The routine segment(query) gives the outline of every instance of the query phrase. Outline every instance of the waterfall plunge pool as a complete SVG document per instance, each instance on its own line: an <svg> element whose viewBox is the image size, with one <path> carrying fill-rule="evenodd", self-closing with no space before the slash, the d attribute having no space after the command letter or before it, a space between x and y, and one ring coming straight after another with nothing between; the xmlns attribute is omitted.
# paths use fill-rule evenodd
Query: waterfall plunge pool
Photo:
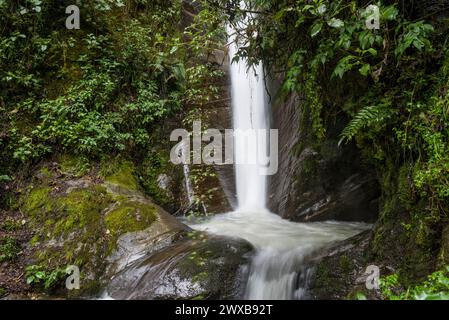
<svg viewBox="0 0 449 320"><path fill-rule="evenodd" d="M275 300L292 299L300 299L305 297L308 270L304 264L304 258L319 250L356 235L372 226L364 223L328 221L324 222L297 223L286 220L266 210L257 211L236 211L207 218L189 224L193 229L218 235L242 238L250 242L255 248L256 252L251 263L245 295L245 299L271 299Z"/></svg>

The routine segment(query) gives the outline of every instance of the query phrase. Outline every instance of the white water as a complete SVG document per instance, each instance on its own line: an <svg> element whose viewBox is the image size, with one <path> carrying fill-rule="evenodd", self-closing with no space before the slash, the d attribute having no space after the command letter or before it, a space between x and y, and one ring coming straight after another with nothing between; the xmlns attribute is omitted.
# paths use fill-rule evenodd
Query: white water
<svg viewBox="0 0 449 320"><path fill-rule="evenodd" d="M299 277L303 276L306 271L302 266L303 258L318 249L353 236L368 228L368 225L360 223L328 222L306 223L294 223L283 219L278 216L267 211L238 211L216 216L201 224L191 226L195 229L206 231L216 234L234 237L244 238L254 245L257 251L256 255L253 259L246 291L246 299L299 299L303 297L304 283L300 283Z"/></svg>
<svg viewBox="0 0 449 320"><path fill-rule="evenodd" d="M256 209L265 210L266 192L266 177L260 174L261 168L257 162L258 155L268 155L268 146L265 139L259 139L256 129L269 129L269 123L267 113L266 92L263 79L263 68L261 64L249 70L245 60L240 60L239 62L231 63L230 72L232 87L232 99L234 131L234 145L236 188L239 210L252 210ZM236 53L238 48L233 37L231 37L231 44L229 48L229 54L232 58ZM249 130L254 130L254 137L258 138L256 143L251 143L247 138L245 133L252 132ZM255 162L250 160L254 158Z"/></svg>
<svg viewBox="0 0 449 320"><path fill-rule="evenodd" d="M190 177L190 169L189 164L185 160L183 166L184 184L187 196L188 204L191 205L194 203L195 195L191 182ZM177 152L179 156L185 158L183 159L188 159L190 156L190 148L188 144L191 141L183 141L180 145L179 149L177 149Z"/></svg>
<svg viewBox="0 0 449 320"><path fill-rule="evenodd" d="M238 209L234 212L218 215L203 223L191 226L195 229L206 231L216 234L246 239L256 247L257 252L251 263L245 297L249 299L299 299L303 297L307 279L308 270L304 267L303 258L312 252L338 241L348 238L368 228L367 224L357 223L329 222L313 223L295 223L285 220L270 212L266 208L266 176L260 174L258 164L239 164L235 168ZM232 63L230 67L232 90L234 129L268 129L269 125L265 90L261 64L254 69L247 70L246 61L242 60L238 63ZM267 153L267 146L264 140L252 145L245 145L243 138L237 133L235 137L235 146L234 155L236 159L242 159L249 153L257 156L260 151ZM231 58L239 48L233 41L229 50Z"/></svg>
<svg viewBox="0 0 449 320"><path fill-rule="evenodd" d="M190 169L188 164L183 164L183 170L185 187L187 192L187 197L189 204L190 205L192 205L194 203L195 195L191 184L190 177Z"/></svg>

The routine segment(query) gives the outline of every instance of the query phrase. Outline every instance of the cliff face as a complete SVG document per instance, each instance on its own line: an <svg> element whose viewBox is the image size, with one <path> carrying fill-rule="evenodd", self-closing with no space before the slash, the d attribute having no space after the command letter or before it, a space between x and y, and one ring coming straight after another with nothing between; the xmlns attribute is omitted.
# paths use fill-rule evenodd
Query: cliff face
<svg viewBox="0 0 449 320"><path fill-rule="evenodd" d="M183 111L178 113L176 117L165 122L161 127L158 137L158 143L154 148L157 154L161 155L155 170L154 161L148 161L142 165L143 178L142 185L147 186L146 191L166 209L176 215L192 214L213 214L231 211L236 206L233 165L219 165L189 164L187 170L181 165L173 165L167 162L171 148L178 142L170 142L169 138L172 130L180 128L192 133L192 121L201 121L201 128L203 132L208 129L218 129L224 135L224 130L232 127L232 116L229 80L228 76L229 60L225 44L208 53L204 53L201 57L193 56L190 62L205 66L212 72L220 73L220 76L212 75L207 79L195 79L203 87L213 87L215 91L212 98L206 102L186 105ZM195 23L195 17L201 8L197 3L189 1L183 1L182 19L180 28L185 29ZM202 148L207 145L210 141L203 141ZM190 190L187 190L186 178L189 182ZM193 143L190 139L190 149L192 152ZM224 141L222 141L223 151L224 155ZM150 167L150 174L145 174L146 173ZM185 41L189 41L187 35Z"/></svg>
<svg viewBox="0 0 449 320"><path fill-rule="evenodd" d="M272 105L273 115L273 122L272 127L279 130L279 169L277 174L270 177L269 192L269 205L270 209L285 218L295 221L313 221L328 220L359 221L374 222L377 216L378 208L379 189L373 169L363 164L359 154L354 145L338 146L338 135L342 127L339 118L327 128L327 135L323 142L310 137L311 125L309 109L304 98L294 93L283 99L275 98Z"/></svg>

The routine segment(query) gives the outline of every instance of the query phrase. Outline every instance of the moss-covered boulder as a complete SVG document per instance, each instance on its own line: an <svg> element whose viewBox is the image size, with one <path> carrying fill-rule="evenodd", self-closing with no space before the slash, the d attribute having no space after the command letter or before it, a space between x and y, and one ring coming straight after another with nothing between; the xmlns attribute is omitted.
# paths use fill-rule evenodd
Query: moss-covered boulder
<svg viewBox="0 0 449 320"><path fill-rule="evenodd" d="M117 240L121 235L146 229L169 214L146 198L139 190L132 163L128 161L117 161L109 162L107 168L92 166L90 170L80 171L78 159L63 157L59 161L42 165L36 172L20 201L20 210L26 215L34 234L30 244L36 254L30 263L48 271L74 264L80 268L82 290L69 292L69 296L96 293L102 285L100 280L107 267L107 257L117 249Z"/></svg>
<svg viewBox="0 0 449 320"><path fill-rule="evenodd" d="M232 297L236 296L241 284L236 278L239 268L247 262L244 255L253 249L246 242L224 238L210 238L203 233L195 232L172 216L146 196L141 189L135 174L137 170L131 161L115 159L98 164L82 165L83 161L74 157L63 156L55 161L42 164L36 170L22 195L18 209L23 212L34 234L29 244L34 253L29 264L35 266L34 270L45 271L49 276L53 270L61 270L69 265L76 265L80 271L80 290L69 290L63 288L65 277L61 277L59 285L45 293L65 297L99 297L108 288L112 296L122 298L153 298ZM159 268L165 270L165 274L153 274L152 283L142 279L143 289L136 291L128 276L140 278L134 272L137 264L153 270ZM183 280L178 284L176 276ZM147 293L152 285L152 294Z"/></svg>

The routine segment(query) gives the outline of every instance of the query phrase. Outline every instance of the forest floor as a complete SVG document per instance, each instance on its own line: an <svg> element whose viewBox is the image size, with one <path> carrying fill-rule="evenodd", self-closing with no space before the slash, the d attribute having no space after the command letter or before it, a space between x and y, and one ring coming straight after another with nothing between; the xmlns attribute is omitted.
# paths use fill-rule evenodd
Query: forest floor
<svg viewBox="0 0 449 320"><path fill-rule="evenodd" d="M30 263L33 252L29 242L33 235L23 214L18 211L2 211L0 214L0 299L8 295L17 296L21 296L28 295L31 290L30 286L26 283L25 268Z"/></svg>

